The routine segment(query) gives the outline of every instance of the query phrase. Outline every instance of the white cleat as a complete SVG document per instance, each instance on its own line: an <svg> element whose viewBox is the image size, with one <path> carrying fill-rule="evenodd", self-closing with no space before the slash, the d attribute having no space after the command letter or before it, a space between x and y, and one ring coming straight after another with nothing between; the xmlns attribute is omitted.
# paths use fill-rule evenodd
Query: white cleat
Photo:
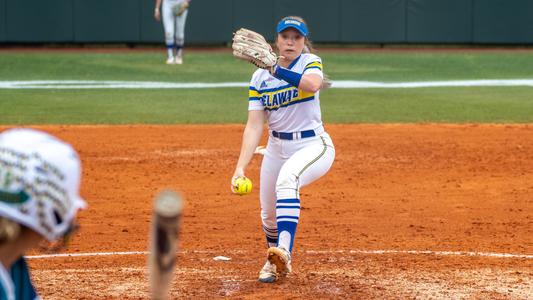
<svg viewBox="0 0 533 300"><path fill-rule="evenodd" d="M181 56L177 56L175 59L175 64L181 65L182 63L183 65L183 61Z"/></svg>
<svg viewBox="0 0 533 300"><path fill-rule="evenodd" d="M283 248L279 247L271 247L267 250L268 260L271 264L275 265L277 274L281 276L285 276L292 271L291 262L291 256L289 252Z"/></svg>
<svg viewBox="0 0 533 300"><path fill-rule="evenodd" d="M276 267L276 266L272 264L267 260L265 264L261 270L260 269L258 281L264 283L272 283L276 281L277 280Z"/></svg>
<svg viewBox="0 0 533 300"><path fill-rule="evenodd" d="M169 57L166 61L167 66L168 65L170 65L174 64L174 59L173 57Z"/></svg>

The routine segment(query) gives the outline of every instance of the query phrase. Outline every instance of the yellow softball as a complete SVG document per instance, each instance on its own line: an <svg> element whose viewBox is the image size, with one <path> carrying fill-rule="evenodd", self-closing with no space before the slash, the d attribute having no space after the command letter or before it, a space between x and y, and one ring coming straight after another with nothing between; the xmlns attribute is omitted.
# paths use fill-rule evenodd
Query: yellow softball
<svg viewBox="0 0 533 300"><path fill-rule="evenodd" d="M239 195L245 195L251 192L252 188L252 184L251 180L245 177L239 177L234 180L234 193L238 194Z"/></svg>

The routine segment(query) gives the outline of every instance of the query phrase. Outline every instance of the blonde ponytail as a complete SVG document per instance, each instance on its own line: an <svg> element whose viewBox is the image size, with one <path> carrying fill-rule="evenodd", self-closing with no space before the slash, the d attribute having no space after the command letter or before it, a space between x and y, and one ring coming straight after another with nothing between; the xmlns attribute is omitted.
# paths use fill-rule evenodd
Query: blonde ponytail
<svg viewBox="0 0 533 300"><path fill-rule="evenodd" d="M2 244L15 240L19 235L21 231L21 225L11 220L1 217L0 218L0 244Z"/></svg>

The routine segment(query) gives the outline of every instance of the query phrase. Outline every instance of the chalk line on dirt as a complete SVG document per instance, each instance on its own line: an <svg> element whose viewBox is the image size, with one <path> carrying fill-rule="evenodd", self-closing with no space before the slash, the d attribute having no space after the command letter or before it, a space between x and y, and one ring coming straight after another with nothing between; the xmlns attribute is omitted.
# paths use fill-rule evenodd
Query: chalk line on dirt
<svg viewBox="0 0 533 300"><path fill-rule="evenodd" d="M309 254L330 254L334 253L341 254L355 254L378 255L393 255L397 254L424 255L449 256L483 257L500 258L508 258L533 259L533 255L523 254L502 253L486 252L460 251L442 251L420 250L351 250L336 250L332 251L324 250L305 250L304 253ZM52 254L34 255L26 256L27 259L46 259L53 258L76 257L107 256L141 255L147 255L148 251L131 251L129 252L103 252L81 253L68 253ZM195 250L193 251L181 251L178 253L200 253L218 255L220 251L213 251ZM242 254L247 251L237 251Z"/></svg>

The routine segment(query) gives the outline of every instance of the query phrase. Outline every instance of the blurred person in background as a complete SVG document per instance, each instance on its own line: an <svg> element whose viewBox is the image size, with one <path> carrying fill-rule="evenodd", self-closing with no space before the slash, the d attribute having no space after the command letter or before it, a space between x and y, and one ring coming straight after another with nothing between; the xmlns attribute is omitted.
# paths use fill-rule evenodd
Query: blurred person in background
<svg viewBox="0 0 533 300"><path fill-rule="evenodd" d="M79 195L81 168L77 153L71 146L46 133L30 129L10 129L0 134L0 299L39 299L30 278L28 267L23 256L27 251L38 246L51 248L45 242L56 243L55 251L64 245L75 227L75 217L79 209L85 208L85 202Z"/></svg>
<svg viewBox="0 0 533 300"><path fill-rule="evenodd" d="M191 0L156 0L154 16L157 21L160 21L162 17L165 36L165 40L167 49L167 59L166 63L170 65L175 64L183 64L183 53L185 26L189 5Z"/></svg>

